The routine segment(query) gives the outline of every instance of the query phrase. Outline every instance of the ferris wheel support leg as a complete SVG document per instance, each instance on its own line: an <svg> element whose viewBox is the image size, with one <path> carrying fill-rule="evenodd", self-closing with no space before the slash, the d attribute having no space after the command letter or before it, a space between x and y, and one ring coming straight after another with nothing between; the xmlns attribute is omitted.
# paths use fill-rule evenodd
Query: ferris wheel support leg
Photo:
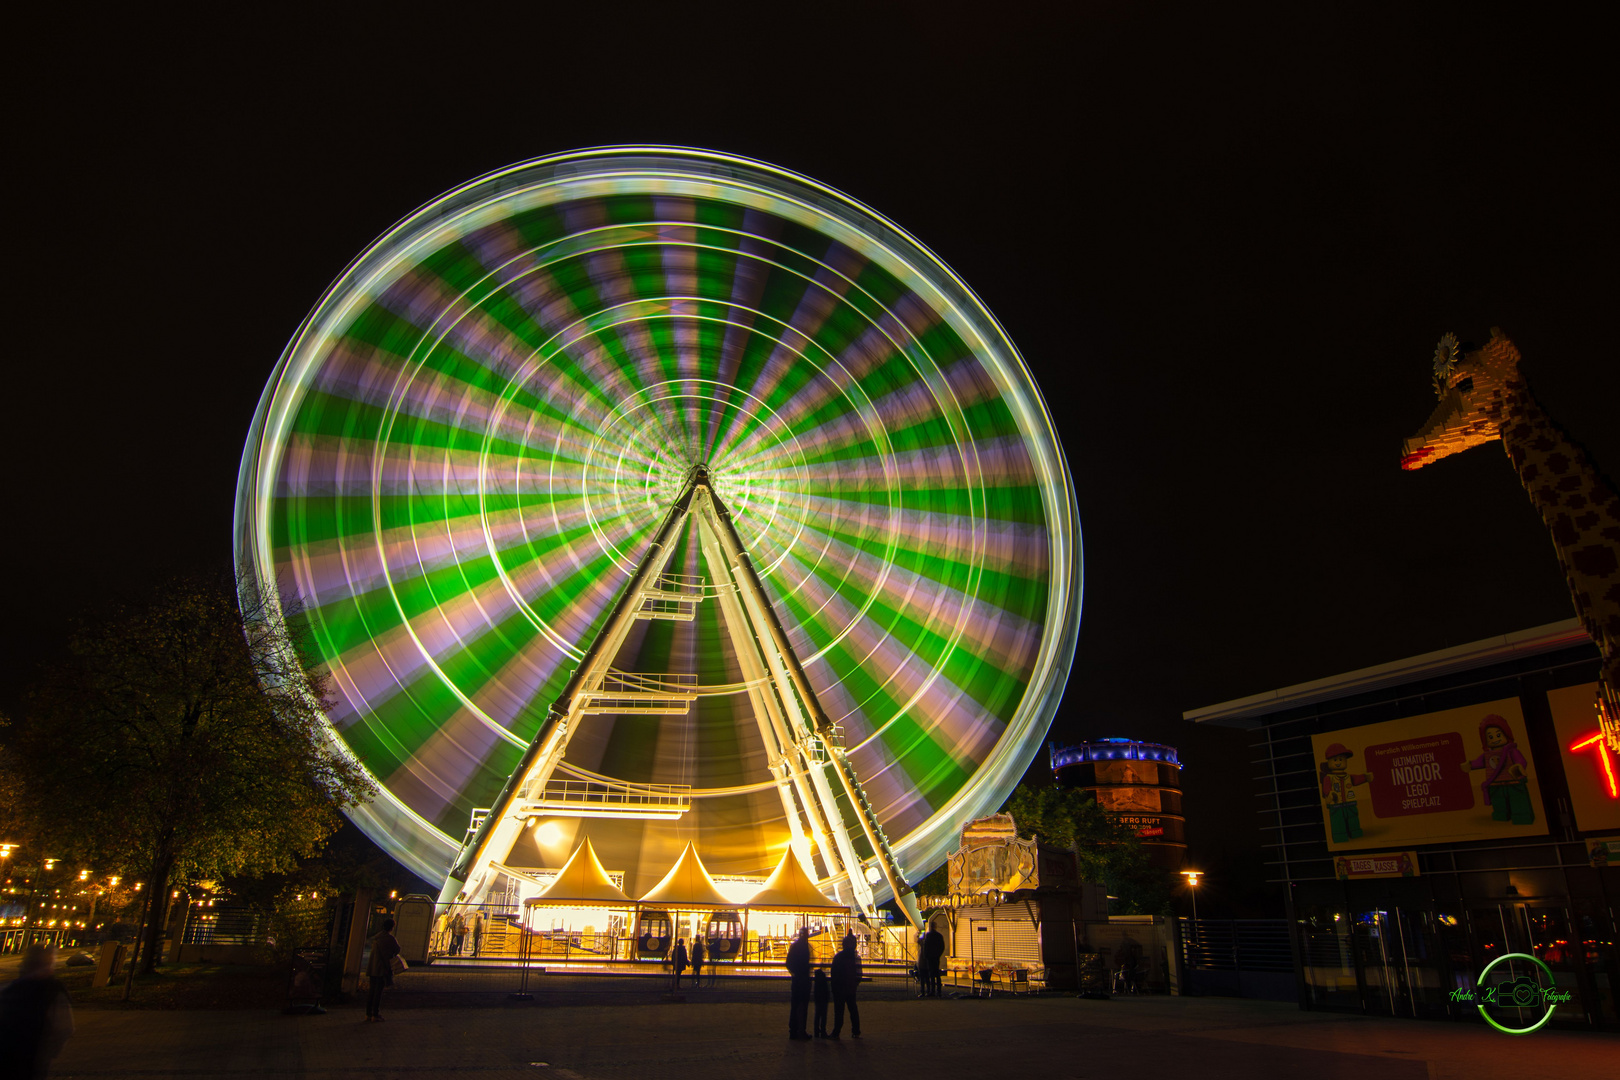
<svg viewBox="0 0 1620 1080"><path fill-rule="evenodd" d="M748 686L748 692L763 742L770 757L790 829L792 845L803 866L814 872L811 837L829 878L847 872L830 838L831 829L815 800L794 750L797 740L790 735L779 686L771 671L759 636L740 599L741 590L730 571L730 560L724 555L709 514L704 511L704 499L700 496L695 512L700 542L707 562L722 587L716 591L723 619ZM800 819L800 804L811 835L807 837Z"/></svg>
<svg viewBox="0 0 1620 1080"><path fill-rule="evenodd" d="M711 530L725 555L723 564L734 579L755 640L750 648L757 649L770 673L769 688L777 700L785 730L780 732L786 756L796 777L807 776L812 794L801 791L808 809L813 805L817 811L811 818L817 841L824 846L829 839L860 909L869 914L875 911L875 898L861 870L862 860L857 853L822 766L809 752L808 741L815 733L792 688L790 671L785 665L781 646L784 642L766 596L719 501L705 485L693 503L701 528ZM834 868L833 859L827 858L829 870Z"/></svg>
<svg viewBox="0 0 1620 1080"><path fill-rule="evenodd" d="M565 753L590 692L600 688L603 677L628 636L648 591L656 586L674 549L673 540L691 513L697 480L689 480L661 523L640 565L622 590L613 608L556 701L549 707L545 721L487 815L462 848L451 867L440 899L443 904L464 896L475 902L487 891L491 861L505 858L525 824L516 812L518 800L546 784ZM454 883L456 892L445 900Z"/></svg>
<svg viewBox="0 0 1620 1080"><path fill-rule="evenodd" d="M833 745L833 725L821 707L796 654L770 604L762 584L725 507L708 487L707 471L694 470L702 489L696 508L702 520L708 520L717 533L743 597L762 634L774 646L766 652L774 674L788 676L780 681L784 703L793 711L794 690L808 717L810 729L826 743L835 771L875 857L876 864L906 918L920 929L922 922L914 900L908 905L904 898L911 893L852 766L839 748ZM851 886L867 908L872 904L870 888L859 869L860 860L849 862ZM818 793L840 822L833 799L819 790L826 785L824 772L816 768L812 774L819 778ZM841 850L851 847L846 833L843 837Z"/></svg>

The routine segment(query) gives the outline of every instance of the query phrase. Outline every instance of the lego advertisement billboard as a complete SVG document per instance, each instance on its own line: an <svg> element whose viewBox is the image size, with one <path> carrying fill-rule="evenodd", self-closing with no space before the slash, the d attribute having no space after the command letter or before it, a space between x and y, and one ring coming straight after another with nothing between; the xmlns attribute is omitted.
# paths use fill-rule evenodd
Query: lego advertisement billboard
<svg viewBox="0 0 1620 1080"><path fill-rule="evenodd" d="M1546 834L1547 828L1535 766L1528 745L1521 741L1525 723L1517 697L1312 736L1316 786L1331 851L1410 844L1511 838Z"/></svg>
<svg viewBox="0 0 1620 1080"><path fill-rule="evenodd" d="M1547 697L1554 721L1576 826L1581 831L1620 829L1620 762L1602 737L1596 710L1597 686L1594 682L1547 692Z"/></svg>

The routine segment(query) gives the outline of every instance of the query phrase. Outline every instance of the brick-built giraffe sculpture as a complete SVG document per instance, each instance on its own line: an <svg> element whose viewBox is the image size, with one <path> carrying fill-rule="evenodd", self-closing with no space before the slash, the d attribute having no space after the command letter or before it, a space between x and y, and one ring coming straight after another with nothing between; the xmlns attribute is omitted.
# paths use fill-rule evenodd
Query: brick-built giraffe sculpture
<svg viewBox="0 0 1620 1080"><path fill-rule="evenodd" d="M1500 439L1516 472L1549 531L1580 620L1602 655L1599 712L1607 743L1620 754L1620 495L1595 467L1584 450L1547 416L1529 389L1519 369L1520 354L1510 340L1494 327L1487 345L1464 355L1455 336L1448 333L1437 346L1434 361L1434 387L1440 402L1424 427L1403 445L1402 469L1413 470L1474 446Z"/></svg>

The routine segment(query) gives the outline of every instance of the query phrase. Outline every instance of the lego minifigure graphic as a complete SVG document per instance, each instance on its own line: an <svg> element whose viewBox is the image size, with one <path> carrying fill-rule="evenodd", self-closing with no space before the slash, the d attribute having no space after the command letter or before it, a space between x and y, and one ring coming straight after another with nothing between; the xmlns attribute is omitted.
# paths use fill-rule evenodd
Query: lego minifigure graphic
<svg viewBox="0 0 1620 1080"><path fill-rule="evenodd" d="M1480 723L1479 732L1484 753L1463 765L1467 770L1487 770L1487 776L1479 785L1485 799L1492 807L1492 821L1509 821L1516 825L1529 825L1536 821L1528 790L1527 761L1517 747L1507 722L1499 715L1489 714Z"/></svg>
<svg viewBox="0 0 1620 1080"><path fill-rule="evenodd" d="M1332 840L1338 844L1363 836L1354 787L1370 783L1370 774L1352 774L1348 772L1348 762L1354 753L1341 744L1335 743L1327 747L1321 767L1320 780L1321 794L1327 806Z"/></svg>

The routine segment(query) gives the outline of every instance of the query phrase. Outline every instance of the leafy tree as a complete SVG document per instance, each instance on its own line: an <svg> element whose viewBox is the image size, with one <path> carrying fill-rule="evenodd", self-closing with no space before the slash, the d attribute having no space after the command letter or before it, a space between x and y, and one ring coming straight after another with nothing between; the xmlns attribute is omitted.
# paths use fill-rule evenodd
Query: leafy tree
<svg viewBox="0 0 1620 1080"><path fill-rule="evenodd" d="M1004 809L1013 815L1021 837L1037 837L1057 847L1071 847L1077 854L1081 879L1104 884L1110 896L1118 899L1118 914L1169 914L1169 890L1166 872L1154 865L1133 829L1117 821L1085 791L1054 786L1038 787L1019 785Z"/></svg>
<svg viewBox="0 0 1620 1080"><path fill-rule="evenodd" d="M1001 811L1012 813L1020 835L1026 839L1038 837L1046 844L1076 851L1081 880L1103 884L1117 903L1111 905L1120 914L1170 914L1170 898L1167 874L1153 864L1133 829L1118 822L1086 792L1057 786L1037 787L1025 784L1017 788ZM948 892L947 865L941 865L923 878L915 887L919 895L944 895Z"/></svg>
<svg viewBox="0 0 1620 1080"><path fill-rule="evenodd" d="M143 971L153 967L172 882L289 872L318 850L341 823L340 810L372 795L374 787L362 768L333 741L325 724L327 678L302 662L297 640L258 603L239 603L236 584L224 576L177 579L152 600L74 634L66 660L50 669L28 698L18 745L33 812L50 823L51 841L87 865L144 880L153 903L142 928Z"/></svg>
<svg viewBox="0 0 1620 1080"><path fill-rule="evenodd" d="M25 785L21 763L17 754L5 741L12 735L10 719L0 713L0 842L22 846L28 844L35 834L34 822L25 805Z"/></svg>

